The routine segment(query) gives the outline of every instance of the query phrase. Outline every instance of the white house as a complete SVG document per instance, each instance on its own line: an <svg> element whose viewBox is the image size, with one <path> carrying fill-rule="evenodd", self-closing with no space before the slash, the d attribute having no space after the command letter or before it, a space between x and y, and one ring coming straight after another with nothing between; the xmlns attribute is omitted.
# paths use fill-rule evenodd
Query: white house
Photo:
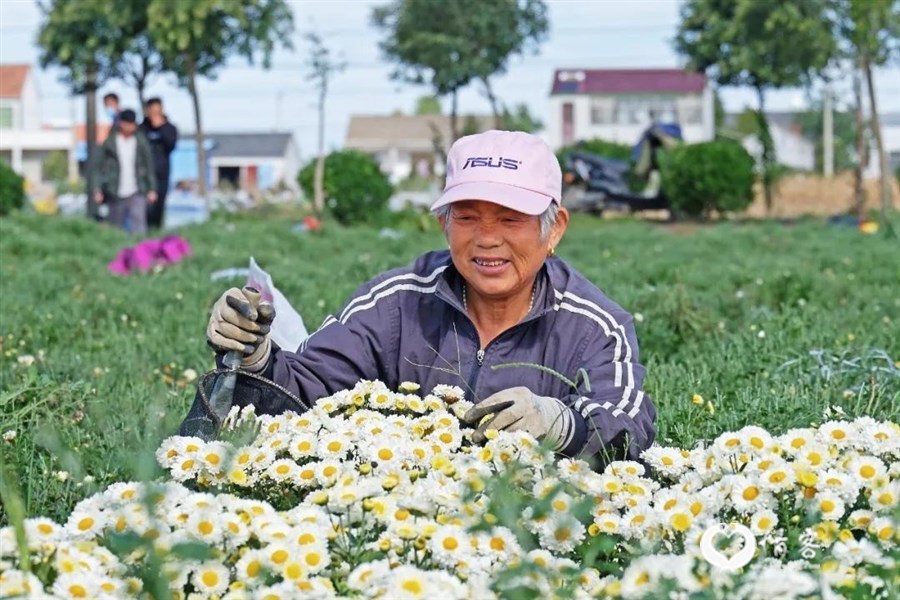
<svg viewBox="0 0 900 600"><path fill-rule="evenodd" d="M227 181L233 188L248 191L264 190L281 185L293 190L298 190L297 176L301 166L299 152L292 133L281 132L261 133L249 132L245 133L209 133L205 136L213 144L208 156L210 182L212 186L220 186Z"/></svg>
<svg viewBox="0 0 900 600"><path fill-rule="evenodd" d="M684 139L690 143L714 139L714 101L713 92L705 75L679 69L559 69L554 72L550 96L550 112L547 119L546 139L554 149L585 139L598 138L630 145L636 144L647 127L655 121L679 123Z"/></svg>
<svg viewBox="0 0 900 600"><path fill-rule="evenodd" d="M37 183L43 181L42 164L47 155L56 150L67 153L69 160L69 176L74 177L78 169L75 160L73 132L71 128L42 128L40 109L40 95L30 66L23 64L0 65L0 159L6 162L18 173L31 183Z"/></svg>
<svg viewBox="0 0 900 600"><path fill-rule="evenodd" d="M443 174L444 165L435 148L436 143L446 154L451 144L450 116L444 115L352 115L345 139L344 148L355 149L372 155L389 178L395 184L415 174L426 176ZM479 131L490 129L493 125L493 118L489 116L468 116L459 115L457 128L460 132L473 129Z"/></svg>

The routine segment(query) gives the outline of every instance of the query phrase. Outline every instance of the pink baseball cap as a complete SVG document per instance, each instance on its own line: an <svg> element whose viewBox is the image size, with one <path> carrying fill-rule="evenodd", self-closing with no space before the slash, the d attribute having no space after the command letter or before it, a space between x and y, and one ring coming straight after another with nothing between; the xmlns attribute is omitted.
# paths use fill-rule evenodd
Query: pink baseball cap
<svg viewBox="0 0 900 600"><path fill-rule="evenodd" d="M553 201L560 203L562 187L561 169L556 157L544 141L534 135L525 132L492 130L460 138L452 145L447 159L446 182L443 194L431 207L432 211L457 201L468 200L480 200L489 201L526 214L538 215L544 212Z"/></svg>

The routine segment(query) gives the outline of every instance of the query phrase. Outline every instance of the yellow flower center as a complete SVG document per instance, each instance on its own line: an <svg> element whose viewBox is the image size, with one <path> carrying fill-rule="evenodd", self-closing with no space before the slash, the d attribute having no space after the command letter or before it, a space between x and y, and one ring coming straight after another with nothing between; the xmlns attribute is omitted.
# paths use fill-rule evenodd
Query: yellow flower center
<svg viewBox="0 0 900 600"><path fill-rule="evenodd" d="M860 468L859 472L862 477L866 479L870 479L875 476L876 470L873 466L869 465L864 465Z"/></svg>
<svg viewBox="0 0 900 600"><path fill-rule="evenodd" d="M443 539L442 545L445 550L450 551L457 549L459 545L458 541L455 538L450 537Z"/></svg>
<svg viewBox="0 0 900 600"><path fill-rule="evenodd" d="M423 592L423 587L420 581L414 580L406 580L401 584L401 588L405 591L417 595L421 595Z"/></svg>
<svg viewBox="0 0 900 600"><path fill-rule="evenodd" d="M393 451L388 448L383 448L378 451L377 455L380 460L387 461L392 459L394 455Z"/></svg>
<svg viewBox="0 0 900 600"><path fill-rule="evenodd" d="M216 586L219 582L219 576L216 572L212 571L207 571L202 574L201 579L204 584L209 587Z"/></svg>
<svg viewBox="0 0 900 600"><path fill-rule="evenodd" d="M86 531L90 529L94 525L95 521L92 517L84 517L78 522L77 526L80 531Z"/></svg>
<svg viewBox="0 0 900 600"><path fill-rule="evenodd" d="M754 486L750 486L743 490L742 494L743 500L751 501L757 498L759 494L759 490Z"/></svg>

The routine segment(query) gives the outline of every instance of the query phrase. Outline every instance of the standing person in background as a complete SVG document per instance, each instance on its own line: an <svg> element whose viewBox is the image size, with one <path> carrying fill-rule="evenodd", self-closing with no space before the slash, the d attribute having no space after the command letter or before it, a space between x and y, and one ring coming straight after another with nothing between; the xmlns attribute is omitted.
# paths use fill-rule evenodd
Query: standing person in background
<svg viewBox="0 0 900 600"><path fill-rule="evenodd" d="M156 185L152 152L149 144L137 128L135 111L126 108L118 114L118 128L110 134L100 148L95 181L98 188L93 191L96 203L107 203L109 207L109 222L116 226L125 229L126 219L129 225L128 231L141 235L147 232L146 207L147 203L153 204L157 199Z"/></svg>
<svg viewBox="0 0 900 600"><path fill-rule="evenodd" d="M110 132L114 132L117 130L119 122L120 106L120 101L118 95L114 93L108 93L103 96L104 111L111 121L111 127Z"/></svg>
<svg viewBox="0 0 900 600"><path fill-rule="evenodd" d="M152 150L156 183L157 200L147 205L147 226L154 229L161 229L164 218L165 202L169 185L170 167L170 156L177 142L178 136L177 128L169 122L163 111L163 107L160 98L150 98L145 105L145 117L140 128L149 143Z"/></svg>

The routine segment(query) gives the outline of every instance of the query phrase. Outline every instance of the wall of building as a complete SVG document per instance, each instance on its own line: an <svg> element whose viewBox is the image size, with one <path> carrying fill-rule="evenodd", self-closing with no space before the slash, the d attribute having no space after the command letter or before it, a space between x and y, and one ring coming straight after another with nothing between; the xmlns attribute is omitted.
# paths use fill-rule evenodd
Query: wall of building
<svg viewBox="0 0 900 600"><path fill-rule="evenodd" d="M547 119L546 139L553 149L581 140L597 137L630 145L637 143L641 135L654 120L669 121L674 120L680 124L686 141L693 142L707 141L714 137L714 110L712 93L708 89L702 94L633 94L625 96L555 95L550 98L550 113ZM571 140L564 139L563 106L571 102L573 110Z"/></svg>

